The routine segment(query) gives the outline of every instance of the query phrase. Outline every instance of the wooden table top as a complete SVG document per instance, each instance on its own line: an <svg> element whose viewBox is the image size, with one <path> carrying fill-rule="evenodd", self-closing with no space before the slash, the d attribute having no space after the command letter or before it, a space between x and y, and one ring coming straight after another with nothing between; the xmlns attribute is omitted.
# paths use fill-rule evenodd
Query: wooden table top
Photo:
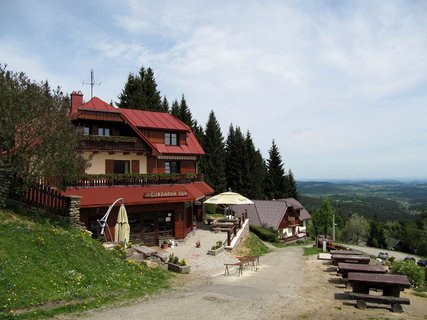
<svg viewBox="0 0 427 320"><path fill-rule="evenodd" d="M367 256L359 255L336 254L333 254L332 257L332 259L338 260L343 259L347 259L362 260L371 259Z"/></svg>
<svg viewBox="0 0 427 320"><path fill-rule="evenodd" d="M385 273L385 270L383 266L379 264L372 265L360 264L344 263L340 262L339 264L338 262L338 269L342 271L350 271L361 272L380 273Z"/></svg>
<svg viewBox="0 0 427 320"><path fill-rule="evenodd" d="M332 250L331 249L330 254L336 254L353 255L362 255L362 252L353 250Z"/></svg>
<svg viewBox="0 0 427 320"><path fill-rule="evenodd" d="M386 286L396 286L406 288L410 288L410 283L406 275L399 275L368 273L348 272L348 283L362 283L375 285L376 284L380 284Z"/></svg>

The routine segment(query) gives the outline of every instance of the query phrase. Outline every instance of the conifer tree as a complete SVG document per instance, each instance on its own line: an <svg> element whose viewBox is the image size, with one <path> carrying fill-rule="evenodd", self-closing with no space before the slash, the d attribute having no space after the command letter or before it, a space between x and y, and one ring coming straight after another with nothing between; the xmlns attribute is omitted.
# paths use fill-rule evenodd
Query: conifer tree
<svg viewBox="0 0 427 320"><path fill-rule="evenodd" d="M299 200L299 194L297 189L297 185L292 172L290 168L289 170L286 181L287 185L287 195L285 196L289 197Z"/></svg>
<svg viewBox="0 0 427 320"><path fill-rule="evenodd" d="M283 166L282 160L278 149L273 139L272 145L269 151L269 158L267 162L266 191L266 196L270 199L277 199L285 197L285 172Z"/></svg>
<svg viewBox="0 0 427 320"><path fill-rule="evenodd" d="M264 197L265 164L260 151L255 149L255 148L250 132L248 131L245 138L245 161L243 165L244 170L242 180L243 178L243 186L244 188L242 192L247 197L251 199L263 199Z"/></svg>
<svg viewBox="0 0 427 320"><path fill-rule="evenodd" d="M155 111L163 111L162 103L160 93L157 89L157 86L152 69L148 67L147 71L142 65L138 75L129 74L127 83L118 98L120 101L116 104L121 108L126 108Z"/></svg>
<svg viewBox="0 0 427 320"><path fill-rule="evenodd" d="M175 99L172 103L170 113L175 117L179 119L180 119L180 106L177 100Z"/></svg>
<svg viewBox="0 0 427 320"><path fill-rule="evenodd" d="M193 118L190 110L188 106L185 98L183 93L179 106L179 111L178 118L183 122L189 126L191 128L193 128L194 124Z"/></svg>
<svg viewBox="0 0 427 320"><path fill-rule="evenodd" d="M221 132L220 126L213 111L211 111L206 125L205 133L202 145L206 154L201 163L201 168L207 182L213 187L216 193L218 193L226 191L225 164L225 154L224 139Z"/></svg>
<svg viewBox="0 0 427 320"><path fill-rule="evenodd" d="M229 133L227 138L226 145L226 169L227 187L232 189L232 191L240 193L244 193L244 183L243 179L244 171L243 166L245 159L245 140L243 135L239 127L234 128L233 125L230 125Z"/></svg>
<svg viewBox="0 0 427 320"><path fill-rule="evenodd" d="M160 112L161 111L162 112L169 112L169 104L167 99L165 95L162 101L161 108Z"/></svg>

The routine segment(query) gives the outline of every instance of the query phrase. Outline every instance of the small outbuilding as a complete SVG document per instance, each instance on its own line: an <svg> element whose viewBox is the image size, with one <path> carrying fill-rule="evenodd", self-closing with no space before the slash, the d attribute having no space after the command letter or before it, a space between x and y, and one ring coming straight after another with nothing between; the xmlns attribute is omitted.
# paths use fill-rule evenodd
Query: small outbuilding
<svg viewBox="0 0 427 320"><path fill-rule="evenodd" d="M251 224L274 229L278 234L278 238L285 241L288 241L306 237L307 223L311 216L308 211L304 208L300 202L293 198L285 198L287 199L269 200L253 200L254 204L252 205L244 205L234 206L233 209L238 213L242 210L241 214L247 211L247 215Z"/></svg>

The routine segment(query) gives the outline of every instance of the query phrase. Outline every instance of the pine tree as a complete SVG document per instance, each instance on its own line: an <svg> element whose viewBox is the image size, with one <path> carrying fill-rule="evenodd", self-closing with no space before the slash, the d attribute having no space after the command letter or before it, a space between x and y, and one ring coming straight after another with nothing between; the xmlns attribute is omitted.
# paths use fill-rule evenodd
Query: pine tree
<svg viewBox="0 0 427 320"><path fill-rule="evenodd" d="M297 185L292 172L290 168L289 170L286 181L287 183L287 197L289 197L299 200L300 197L297 189Z"/></svg>
<svg viewBox="0 0 427 320"><path fill-rule="evenodd" d="M173 116L179 119L180 115L180 106L177 100L175 99L172 103L171 109L170 112Z"/></svg>
<svg viewBox="0 0 427 320"><path fill-rule="evenodd" d="M255 148L250 132L248 131L245 138L245 150L244 157L245 159L242 165L243 169L243 174L242 178L243 182L243 189L241 192L245 194L245 196L251 199L263 199L264 197L265 164L261 154L259 150L255 150Z"/></svg>
<svg viewBox="0 0 427 320"><path fill-rule="evenodd" d="M169 104L167 99L165 95L162 101L161 108L160 112L161 111L162 112L169 112Z"/></svg>
<svg viewBox="0 0 427 320"><path fill-rule="evenodd" d="M193 118L190 110L188 106L185 98L183 93L179 106L179 113L178 118L183 122L189 126L191 128L193 128L194 124Z"/></svg>
<svg viewBox="0 0 427 320"><path fill-rule="evenodd" d="M152 69L148 68L146 71L142 65L138 75L129 74L128 79L123 90L118 97L120 101L117 103L118 107L154 111L163 111L163 108L160 93L157 89L157 86Z"/></svg>
<svg viewBox="0 0 427 320"><path fill-rule="evenodd" d="M283 166L282 160L278 149L273 139L272 146L269 151L269 158L267 161L266 191L266 196L270 199L277 199L285 197L285 172Z"/></svg>
<svg viewBox="0 0 427 320"><path fill-rule="evenodd" d="M229 133L227 138L226 145L226 169L227 187L232 189L232 191L240 193L244 193L244 180L243 182L244 171L243 167L245 159L245 140L243 135L239 127L234 128L233 125L230 125Z"/></svg>
<svg viewBox="0 0 427 320"><path fill-rule="evenodd" d="M205 181L209 183L214 188L216 193L218 193L226 191L225 164L225 154L224 139L221 132L220 126L213 111L211 111L207 122L203 141L203 147L206 154L201 163L201 169L205 177Z"/></svg>

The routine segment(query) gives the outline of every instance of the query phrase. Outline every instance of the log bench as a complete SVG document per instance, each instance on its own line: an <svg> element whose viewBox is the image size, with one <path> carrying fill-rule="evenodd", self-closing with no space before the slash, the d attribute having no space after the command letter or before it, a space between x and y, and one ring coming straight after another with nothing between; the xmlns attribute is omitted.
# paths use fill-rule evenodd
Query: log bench
<svg viewBox="0 0 427 320"><path fill-rule="evenodd" d="M410 301L408 298L404 298L391 296L382 296L374 295L359 293L348 293L348 297L353 300L357 300L356 307L362 310L366 308L366 302L381 304L391 305L392 311L399 313L403 312L402 304L410 305Z"/></svg>
<svg viewBox="0 0 427 320"><path fill-rule="evenodd" d="M232 263L224 263L225 268L224 275L224 276L229 275L229 267L234 266L238 266L238 276L243 275L243 263L239 261L240 262Z"/></svg>

